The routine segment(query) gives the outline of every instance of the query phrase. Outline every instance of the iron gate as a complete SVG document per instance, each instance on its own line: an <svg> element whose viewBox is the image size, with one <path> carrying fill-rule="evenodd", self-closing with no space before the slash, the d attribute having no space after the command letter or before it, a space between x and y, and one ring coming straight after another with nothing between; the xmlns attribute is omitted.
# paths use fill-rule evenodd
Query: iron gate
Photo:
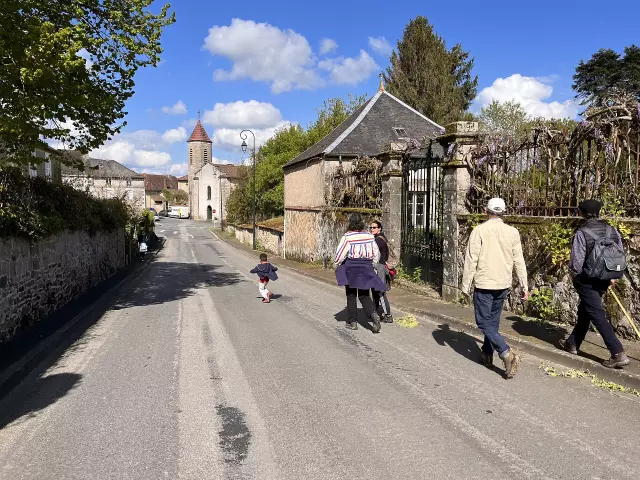
<svg viewBox="0 0 640 480"><path fill-rule="evenodd" d="M408 269L409 273L428 283L440 286L442 282L443 224L442 203L443 199L442 170L443 156L439 146L430 146L404 158L403 166L402 203L401 256L403 265Z"/></svg>

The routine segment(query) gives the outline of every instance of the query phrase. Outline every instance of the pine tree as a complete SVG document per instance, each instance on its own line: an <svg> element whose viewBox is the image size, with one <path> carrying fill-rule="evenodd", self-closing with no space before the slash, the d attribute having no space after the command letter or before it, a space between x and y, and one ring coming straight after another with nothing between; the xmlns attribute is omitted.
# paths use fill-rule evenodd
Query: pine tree
<svg viewBox="0 0 640 480"><path fill-rule="evenodd" d="M427 18L419 16L409 22L404 31L402 40L397 43L397 51L392 52L390 60L391 64L384 76L387 90L391 93L436 122L443 124L458 120L470 106L477 93L478 78L471 75L474 59L458 44L449 50L446 46L444 39L437 34Z"/></svg>

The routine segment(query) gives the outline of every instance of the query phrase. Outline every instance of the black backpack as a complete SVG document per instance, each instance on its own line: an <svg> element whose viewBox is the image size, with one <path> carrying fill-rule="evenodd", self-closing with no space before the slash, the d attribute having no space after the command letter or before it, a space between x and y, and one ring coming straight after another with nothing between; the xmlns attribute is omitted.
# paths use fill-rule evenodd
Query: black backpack
<svg viewBox="0 0 640 480"><path fill-rule="evenodd" d="M588 254L584 263L583 272L588 278L606 281L622 278L623 274L627 267L626 257L624 252L617 242L611 239L614 231L612 227L608 225L606 227L606 234L602 237L588 229L582 229L583 233L590 236L594 241L594 246Z"/></svg>

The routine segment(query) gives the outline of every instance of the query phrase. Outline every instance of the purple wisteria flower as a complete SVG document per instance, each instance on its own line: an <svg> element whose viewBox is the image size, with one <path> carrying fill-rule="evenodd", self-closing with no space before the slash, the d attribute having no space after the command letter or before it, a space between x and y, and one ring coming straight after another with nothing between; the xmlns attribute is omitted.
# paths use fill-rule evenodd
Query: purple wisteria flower
<svg viewBox="0 0 640 480"><path fill-rule="evenodd" d="M614 191L615 190L615 186L613 184L609 184L609 187L610 191Z"/></svg>
<svg viewBox="0 0 640 480"><path fill-rule="evenodd" d="M447 152L447 154L450 155L454 152L455 147L455 143L453 143L448 147Z"/></svg>
<svg viewBox="0 0 640 480"><path fill-rule="evenodd" d="M496 152L497 148L495 144L493 143L492 142L489 146L489 150L491 154L494 154Z"/></svg>
<svg viewBox="0 0 640 480"><path fill-rule="evenodd" d="M477 163L477 166L480 167L487 161L487 156L482 156L484 157L479 158L476 163Z"/></svg>
<svg viewBox="0 0 640 480"><path fill-rule="evenodd" d="M605 148L605 153L606 157L610 159L613 158L614 154L614 146L612 142L607 142Z"/></svg>

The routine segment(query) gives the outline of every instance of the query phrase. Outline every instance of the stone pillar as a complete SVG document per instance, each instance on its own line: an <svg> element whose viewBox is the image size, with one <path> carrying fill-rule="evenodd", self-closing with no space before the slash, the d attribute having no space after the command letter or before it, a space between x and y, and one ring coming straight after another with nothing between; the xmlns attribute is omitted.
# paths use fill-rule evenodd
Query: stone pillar
<svg viewBox="0 0 640 480"><path fill-rule="evenodd" d="M395 155L383 160L384 163L382 177L382 208L383 212L381 221L383 225L385 235L389 243L398 257L400 257L401 241L402 182L401 159L400 155Z"/></svg>
<svg viewBox="0 0 640 480"><path fill-rule="evenodd" d="M447 158L443 166L443 273L442 296L446 301L456 301L460 295L459 280L462 273L459 261L459 228L458 215L469 214L466 204L466 198L470 185L470 175L464 157L477 142L478 123L474 122L455 122L446 126L446 133L438 139L447 152L452 151ZM454 150L450 149L451 145L455 145Z"/></svg>

